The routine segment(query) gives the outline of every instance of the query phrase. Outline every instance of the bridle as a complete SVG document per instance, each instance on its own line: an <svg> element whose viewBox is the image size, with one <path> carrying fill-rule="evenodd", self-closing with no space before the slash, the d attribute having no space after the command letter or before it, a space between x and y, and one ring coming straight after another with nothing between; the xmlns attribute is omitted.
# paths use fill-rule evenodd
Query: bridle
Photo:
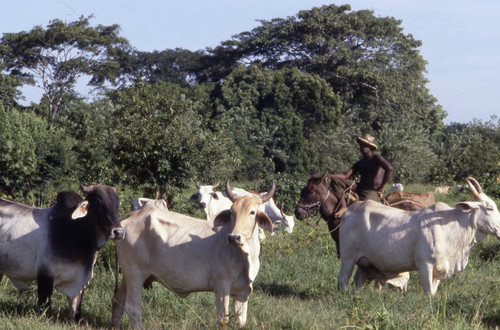
<svg viewBox="0 0 500 330"><path fill-rule="evenodd" d="M315 210L317 207L318 211L321 207L322 203L328 199L330 195L330 189L327 189L327 191L325 195L318 201L311 204L302 205L298 204L296 207L304 210L305 212L306 210L307 218L309 218L311 217L311 210Z"/></svg>
<svg viewBox="0 0 500 330"><path fill-rule="evenodd" d="M342 200L346 199L348 200L355 199L359 200L357 196L353 191L354 184L352 184L343 191L341 196L333 211L334 218L339 218L345 212L342 210L340 210L342 204ZM303 205L299 204L295 207L302 209L306 211L307 217L309 220L311 217L311 210L317 209L319 210L324 202L329 198L330 194L330 190L331 189L327 188L327 193L319 201L309 204ZM317 225L321 216L320 214L316 222L316 230L320 229L317 226ZM331 232L338 228L338 226L330 231ZM330 219L325 219L326 223Z"/></svg>

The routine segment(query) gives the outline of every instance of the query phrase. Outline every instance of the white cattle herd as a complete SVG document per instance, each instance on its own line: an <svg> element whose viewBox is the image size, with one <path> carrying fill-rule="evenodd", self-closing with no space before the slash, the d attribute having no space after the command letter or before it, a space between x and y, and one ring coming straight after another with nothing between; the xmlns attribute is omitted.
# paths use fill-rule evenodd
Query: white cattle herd
<svg viewBox="0 0 500 330"><path fill-rule="evenodd" d="M293 233L294 217L285 215L274 203L275 183L265 192L250 191L231 187L227 181L224 194L215 190L219 184L209 185L195 184L198 190L188 200L199 204L206 214L206 221L168 210L166 200L138 198L131 203L131 212L119 221L116 188L102 185L80 186L86 198L72 191L63 191L58 194L56 203L49 208L41 209L0 198L0 279L5 274L20 292L25 291L31 282L36 281L38 286L38 307L49 307L53 288L58 289L68 297L70 319L75 321L80 317L83 293L90 280L99 249L110 239L115 241L117 261L115 294L112 301L111 320L113 328L120 328L123 312L127 314L134 327L143 328L141 309L142 290L156 280L182 297L194 292L207 291L214 292L218 324L223 327L229 322L229 316L233 314L240 328L246 324L248 303L260 265L259 257L261 240L259 229L271 232L281 227L287 235ZM371 201L353 203L342 216L339 229L341 266L338 275L338 290L345 291L355 266L354 284L360 289L366 281L373 280L381 284L387 283L405 290L410 271L419 271L424 292L432 296L436 293L439 282L466 267L471 247L490 233L500 239L500 215L495 202L486 195L475 178L467 178L466 182L475 200L457 203L454 208L439 202L415 211L405 211ZM123 275L121 283L118 287L118 263ZM233 302L233 313L229 313L230 297ZM402 184L393 188L403 191Z"/></svg>

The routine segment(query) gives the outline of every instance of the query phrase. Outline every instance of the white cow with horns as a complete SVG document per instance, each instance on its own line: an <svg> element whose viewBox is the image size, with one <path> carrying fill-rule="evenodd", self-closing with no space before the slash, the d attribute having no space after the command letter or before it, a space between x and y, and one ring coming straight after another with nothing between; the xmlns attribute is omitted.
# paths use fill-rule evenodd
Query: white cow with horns
<svg viewBox="0 0 500 330"><path fill-rule="evenodd" d="M138 197L140 198L137 198L131 202L131 211L134 211L147 206L152 206L160 209L164 209L168 210L168 208L166 200L162 199L151 199L142 197Z"/></svg>
<svg viewBox="0 0 500 330"><path fill-rule="evenodd" d="M212 221L218 213L231 207L232 203L230 199L220 192L213 190L219 186L219 182L213 185L201 185L199 181L195 183L197 190L199 191L192 194L189 199L190 202L197 202L207 215L207 220ZM282 209L278 208L273 198L271 198L266 203L262 204L260 210L266 213L270 218L274 225L280 225L288 233L292 233L295 223L294 216L285 215ZM232 188L233 193L239 196L257 196L265 194L267 192L260 192L252 190L246 190L239 188Z"/></svg>
<svg viewBox="0 0 500 330"><path fill-rule="evenodd" d="M230 191L229 182L225 185L227 194L233 203L230 210L226 210L218 214L212 223L174 212L151 207L146 207L130 213L121 223L127 234L124 239L116 244L116 250L123 275L122 283L114 295L112 307L112 327L119 328L124 310L128 313L131 322L135 328L142 328L141 303L143 286L148 287L153 281L157 281L183 298L192 292L211 291L215 293L218 323L223 327L228 323L230 297L233 297L234 314L241 328L246 324L248 300L260 266L260 242L258 236L259 226L271 232L272 224L270 218L259 207L273 196L275 189L274 182L268 193L262 196L239 196Z"/></svg>
<svg viewBox="0 0 500 330"><path fill-rule="evenodd" d="M467 264L470 250L475 243L490 234L500 238L500 214L494 201L484 194L478 182L472 178L467 178L466 181L475 198L474 201L457 203L454 208L442 203L437 203L429 207L416 211L404 211L386 206L372 201L367 201L353 204L343 216L340 225L340 236L341 264L338 276L338 286L341 291L345 290L355 264L359 265L354 279L357 288L361 287L366 279L365 273L375 271L388 277L397 273L418 270L421 276L424 292L431 295L435 294L441 279L446 279L456 272L463 270Z"/></svg>

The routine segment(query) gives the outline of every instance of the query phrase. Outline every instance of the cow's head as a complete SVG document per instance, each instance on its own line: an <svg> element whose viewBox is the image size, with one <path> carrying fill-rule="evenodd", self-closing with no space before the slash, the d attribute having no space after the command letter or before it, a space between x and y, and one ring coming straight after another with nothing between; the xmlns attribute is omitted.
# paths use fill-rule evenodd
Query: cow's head
<svg viewBox="0 0 500 330"><path fill-rule="evenodd" d="M231 209L222 212L214 219L214 224L220 224L230 221L232 226L231 231L227 237L228 243L235 246L243 247L247 241L254 237L258 240L258 226L270 232L274 229L271 219L263 212L259 211L260 205L268 201L273 196L275 189L274 181L271 188L266 194L259 196L240 196L233 193L229 185L229 180L226 184L226 193L228 197L233 203Z"/></svg>
<svg viewBox="0 0 500 330"><path fill-rule="evenodd" d="M477 181L473 178L469 177L466 181L472 194L473 194L476 200L469 202L461 202L456 204L455 206L465 212L475 211L476 213L474 218L475 220L477 229L483 233L495 235L500 239L500 215L496 203L492 200L483 192L481 187Z"/></svg>
<svg viewBox="0 0 500 330"><path fill-rule="evenodd" d="M210 203L212 199L218 199L218 197L214 190L216 188L217 188L220 183L220 182L215 183L217 184L211 185L201 185L199 181L198 180L195 184L198 191L190 196L189 201L190 202L198 202L201 209L202 208L206 213L206 208Z"/></svg>
<svg viewBox="0 0 500 330"><path fill-rule="evenodd" d="M116 188L104 185L97 185L85 186L81 185L80 188L86 195L86 199L81 202L73 213L71 218L75 219L84 217L88 217L95 222L107 238L115 240L123 238L125 233L123 228L121 227L118 215L119 200L116 192Z"/></svg>

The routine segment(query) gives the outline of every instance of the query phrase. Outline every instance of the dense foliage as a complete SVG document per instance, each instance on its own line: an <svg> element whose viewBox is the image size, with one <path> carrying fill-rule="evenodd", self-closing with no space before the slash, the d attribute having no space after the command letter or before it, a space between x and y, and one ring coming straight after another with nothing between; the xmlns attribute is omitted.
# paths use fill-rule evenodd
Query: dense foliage
<svg viewBox="0 0 500 330"><path fill-rule="evenodd" d="M118 25L90 27L91 17L68 23L55 19L45 28L38 26L27 32L4 33L0 41L0 172L0 191L2 195L20 198L54 193L57 189L98 182L128 187L138 194L171 199L195 180L211 183L228 179L250 180L266 188L271 179L276 180L284 198L292 203L298 187L311 172L345 172L360 156L354 137L367 132L375 136L381 152L395 167L393 181L452 184L470 175L478 179L490 194L500 195L500 121L494 116L487 122L442 124L446 114L426 87L425 62L418 49L421 43L410 34L404 34L399 20L389 17L378 17L370 10L352 11L349 5L330 5L301 11L297 15L260 22L253 30L240 33L214 48L194 52L178 48L149 52L136 51L120 36ZM18 105L21 86L36 83L43 87L44 96L40 103L27 108ZM76 82L85 77L100 91L101 99L84 102L75 90Z"/></svg>

